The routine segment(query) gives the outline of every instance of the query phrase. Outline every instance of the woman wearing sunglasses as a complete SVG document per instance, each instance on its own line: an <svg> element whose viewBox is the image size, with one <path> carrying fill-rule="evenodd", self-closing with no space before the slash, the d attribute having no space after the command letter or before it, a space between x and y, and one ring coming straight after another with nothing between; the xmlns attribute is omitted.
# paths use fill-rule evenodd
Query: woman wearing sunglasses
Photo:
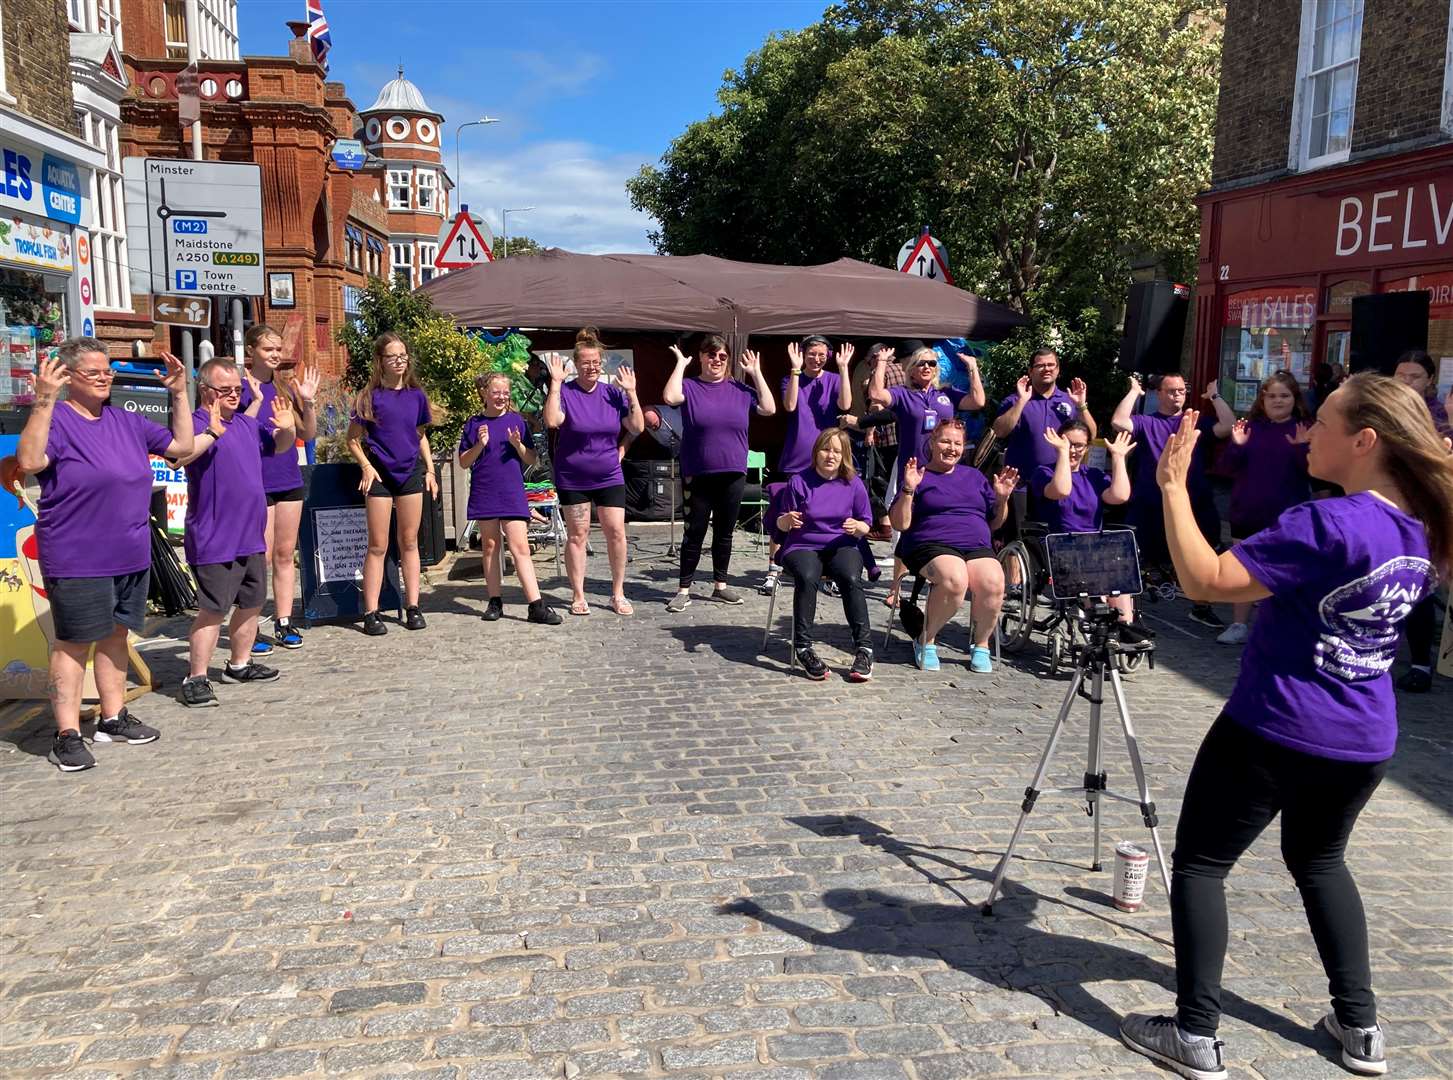
<svg viewBox="0 0 1453 1080"><path fill-rule="evenodd" d="M679 613L691 604L691 590L708 526L712 528L713 601L741 605L742 597L727 585L732 539L745 488L749 422L753 411L764 417L773 415L777 407L763 376L758 354L746 349L739 362L751 385L729 377L730 355L721 335L707 335L698 348L700 375L688 379L684 375L692 360L675 345L671 346L677 362L662 394L665 404L682 407L681 466L687 493L686 520L681 544L679 590L667 604L667 612Z"/></svg>

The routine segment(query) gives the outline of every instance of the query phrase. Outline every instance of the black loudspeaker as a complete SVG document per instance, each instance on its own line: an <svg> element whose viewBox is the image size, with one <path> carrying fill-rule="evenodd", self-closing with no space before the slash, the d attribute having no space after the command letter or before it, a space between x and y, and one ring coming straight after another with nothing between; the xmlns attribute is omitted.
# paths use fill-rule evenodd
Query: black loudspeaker
<svg viewBox="0 0 1453 1080"><path fill-rule="evenodd" d="M673 475L673 463L669 461L646 460L627 458L622 463L627 502L627 521L667 521L671 519ZM676 510L678 517L682 511L681 483L678 476L674 481Z"/></svg>
<svg viewBox="0 0 1453 1080"><path fill-rule="evenodd" d="M432 496L426 488L423 494L423 505L418 537L421 566L434 566L443 561L446 553L446 536L443 499ZM435 463L436 480L442 493L441 463Z"/></svg>
<svg viewBox="0 0 1453 1080"><path fill-rule="evenodd" d="M1373 370L1392 376L1399 356L1411 349L1426 349L1429 323L1430 295L1426 290L1364 295L1353 298L1349 371Z"/></svg>
<svg viewBox="0 0 1453 1080"><path fill-rule="evenodd" d="M1187 286L1166 281L1134 283L1128 292L1124 329L1118 360L1119 369L1146 374L1163 374L1180 371L1185 327L1189 309L1190 290Z"/></svg>

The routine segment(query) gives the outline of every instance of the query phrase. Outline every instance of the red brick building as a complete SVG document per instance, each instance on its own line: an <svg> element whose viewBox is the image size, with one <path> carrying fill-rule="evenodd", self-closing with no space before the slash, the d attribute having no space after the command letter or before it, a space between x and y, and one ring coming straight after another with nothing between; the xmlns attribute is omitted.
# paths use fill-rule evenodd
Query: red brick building
<svg viewBox="0 0 1453 1080"><path fill-rule="evenodd" d="M1193 386L1219 375L1224 396L1244 412L1262 377L1286 367L1306 383L1316 365L1349 363L1352 298L1364 294L1417 289L1431 293L1428 347L1435 357L1453 357L1453 54L1448 0L1244 0L1227 6L1212 188L1200 199L1202 218Z"/></svg>

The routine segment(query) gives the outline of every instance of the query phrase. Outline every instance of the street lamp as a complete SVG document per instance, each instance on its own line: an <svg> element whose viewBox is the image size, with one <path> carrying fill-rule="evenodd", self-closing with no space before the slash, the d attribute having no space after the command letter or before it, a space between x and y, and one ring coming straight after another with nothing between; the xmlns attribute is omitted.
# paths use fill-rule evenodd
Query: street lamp
<svg viewBox="0 0 1453 1080"><path fill-rule="evenodd" d="M506 208L502 209L502 232L503 236L502 245L502 257L507 257L508 253L508 239L509 237L507 219L509 213L518 213L532 211L537 209L533 206L518 208Z"/></svg>
<svg viewBox="0 0 1453 1080"><path fill-rule="evenodd" d="M462 200L463 188L460 149L462 130L466 127L499 123L499 119L486 116L476 120L460 123L456 128L456 172L455 179ZM456 204L461 200L456 199Z"/></svg>

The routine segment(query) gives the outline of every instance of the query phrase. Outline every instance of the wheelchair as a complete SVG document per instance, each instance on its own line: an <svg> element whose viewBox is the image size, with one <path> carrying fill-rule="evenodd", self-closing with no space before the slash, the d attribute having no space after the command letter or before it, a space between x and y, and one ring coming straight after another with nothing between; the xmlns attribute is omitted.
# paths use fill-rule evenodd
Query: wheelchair
<svg viewBox="0 0 1453 1080"><path fill-rule="evenodd" d="M1050 576L1043 538L1050 529L1043 522L1025 521L1020 525L1019 538L1004 545L998 557L1005 574L1006 592L999 627L1000 649L1007 655L1019 654L1035 636L1042 637L1051 675L1057 675L1070 667L1075 645L1085 643L1084 609L1078 602L1054 599L1049 589ZM1116 653L1116 665L1121 674L1127 675L1137 670L1144 661L1154 668L1154 646L1124 648Z"/></svg>

